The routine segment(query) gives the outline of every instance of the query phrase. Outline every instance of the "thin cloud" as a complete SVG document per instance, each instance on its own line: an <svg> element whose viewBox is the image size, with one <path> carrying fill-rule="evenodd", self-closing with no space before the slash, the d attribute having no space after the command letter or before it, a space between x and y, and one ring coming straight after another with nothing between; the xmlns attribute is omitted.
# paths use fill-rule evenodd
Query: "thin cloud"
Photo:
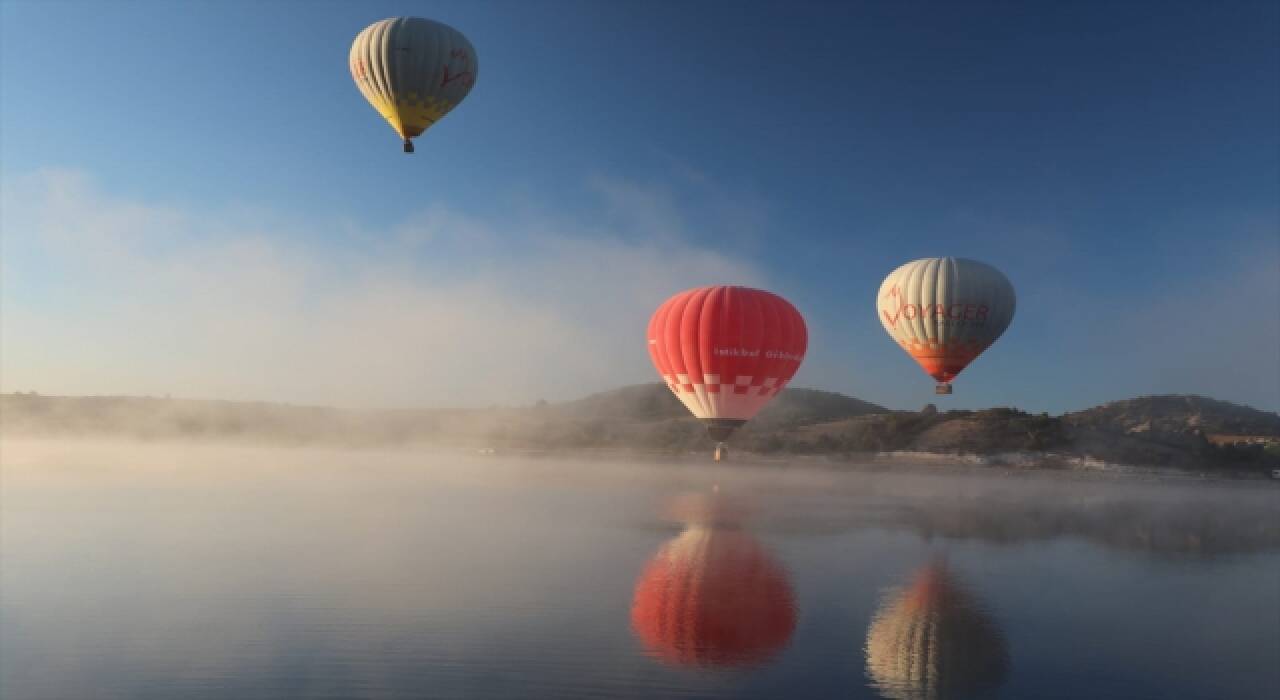
<svg viewBox="0 0 1280 700"><path fill-rule="evenodd" d="M536 231L512 230L500 217L435 207L384 233L362 232L360 248L317 236L315 244L242 224L220 224L218 215L114 197L81 172L48 171L6 183L4 209L4 305L0 325L0 380L4 389L66 394L157 394L361 406L489 405L561 399L653 378L641 336L651 310L674 291L709 282L761 283L762 274L751 263L685 242L678 230L662 232L657 245L610 233L600 222L539 220ZM604 203L605 217L630 216Z"/></svg>

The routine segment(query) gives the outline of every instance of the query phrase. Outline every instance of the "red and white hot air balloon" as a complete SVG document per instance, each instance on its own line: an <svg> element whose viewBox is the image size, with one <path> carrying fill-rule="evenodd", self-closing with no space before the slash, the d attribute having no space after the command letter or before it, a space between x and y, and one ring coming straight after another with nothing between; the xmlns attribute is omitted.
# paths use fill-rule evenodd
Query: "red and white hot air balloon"
<svg viewBox="0 0 1280 700"><path fill-rule="evenodd" d="M1012 284L998 269L967 258L922 258L905 264L889 274L881 285L877 299L877 309L880 320L891 337L938 382L937 394L950 394L952 381L964 368L998 339L1011 323L1016 308L1016 297Z"/></svg>
<svg viewBox="0 0 1280 700"><path fill-rule="evenodd" d="M768 291L736 286L705 286L681 292L660 305L649 322L647 337L651 360L670 389L706 427L711 437L722 443L784 388L801 364L807 347L807 329L802 315L785 299Z"/></svg>

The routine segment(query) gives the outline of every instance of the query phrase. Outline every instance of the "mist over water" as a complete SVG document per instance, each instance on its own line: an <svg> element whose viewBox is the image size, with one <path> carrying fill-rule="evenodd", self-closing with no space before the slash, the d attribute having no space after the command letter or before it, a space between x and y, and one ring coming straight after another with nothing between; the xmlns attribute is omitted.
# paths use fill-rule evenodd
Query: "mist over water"
<svg viewBox="0 0 1280 700"><path fill-rule="evenodd" d="M466 451L289 449L164 443L4 440L0 489L0 695L6 698L509 697L820 697L1266 698L1280 688L1280 491L1267 484L1117 480L1103 477L864 472L704 463L483 456Z"/></svg>

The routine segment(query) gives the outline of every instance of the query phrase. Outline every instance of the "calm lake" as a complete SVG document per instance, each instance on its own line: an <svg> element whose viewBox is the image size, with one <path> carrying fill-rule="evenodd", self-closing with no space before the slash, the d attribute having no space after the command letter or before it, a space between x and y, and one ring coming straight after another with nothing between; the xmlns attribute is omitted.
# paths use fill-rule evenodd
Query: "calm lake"
<svg viewBox="0 0 1280 700"><path fill-rule="evenodd" d="M8 700L102 698L790 698L1274 698L1280 696L1280 489L1276 484L912 470L851 471L834 467L639 463L610 458L485 456L457 453L5 441L0 498L0 694Z"/></svg>

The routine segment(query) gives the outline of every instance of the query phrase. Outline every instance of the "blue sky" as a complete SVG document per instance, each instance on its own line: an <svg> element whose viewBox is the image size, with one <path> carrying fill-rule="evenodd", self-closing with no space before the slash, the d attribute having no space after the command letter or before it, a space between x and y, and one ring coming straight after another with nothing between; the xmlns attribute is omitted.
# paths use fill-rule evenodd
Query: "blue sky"
<svg viewBox="0 0 1280 700"><path fill-rule="evenodd" d="M1019 312L1006 336L959 378L953 407L1007 405L1056 412L1138 394L1196 392L1276 410L1280 402L1280 8L1274 3L518 3L102 3L5 1L0 18L0 182L4 188L4 309L0 355L4 389L70 393L146 393L370 405L443 405L567 398L652 376L641 338L649 310L686 285L735 281L765 286L791 299L808 318L813 345L796 384L841 391L898 408L932 401L932 382L886 337L874 314L874 293L884 275L903 261L930 255L974 256L1004 270L1019 291ZM394 134L357 93L345 64L350 41L369 22L404 13L439 19L466 33L480 54L480 76L469 98L404 156Z"/></svg>

